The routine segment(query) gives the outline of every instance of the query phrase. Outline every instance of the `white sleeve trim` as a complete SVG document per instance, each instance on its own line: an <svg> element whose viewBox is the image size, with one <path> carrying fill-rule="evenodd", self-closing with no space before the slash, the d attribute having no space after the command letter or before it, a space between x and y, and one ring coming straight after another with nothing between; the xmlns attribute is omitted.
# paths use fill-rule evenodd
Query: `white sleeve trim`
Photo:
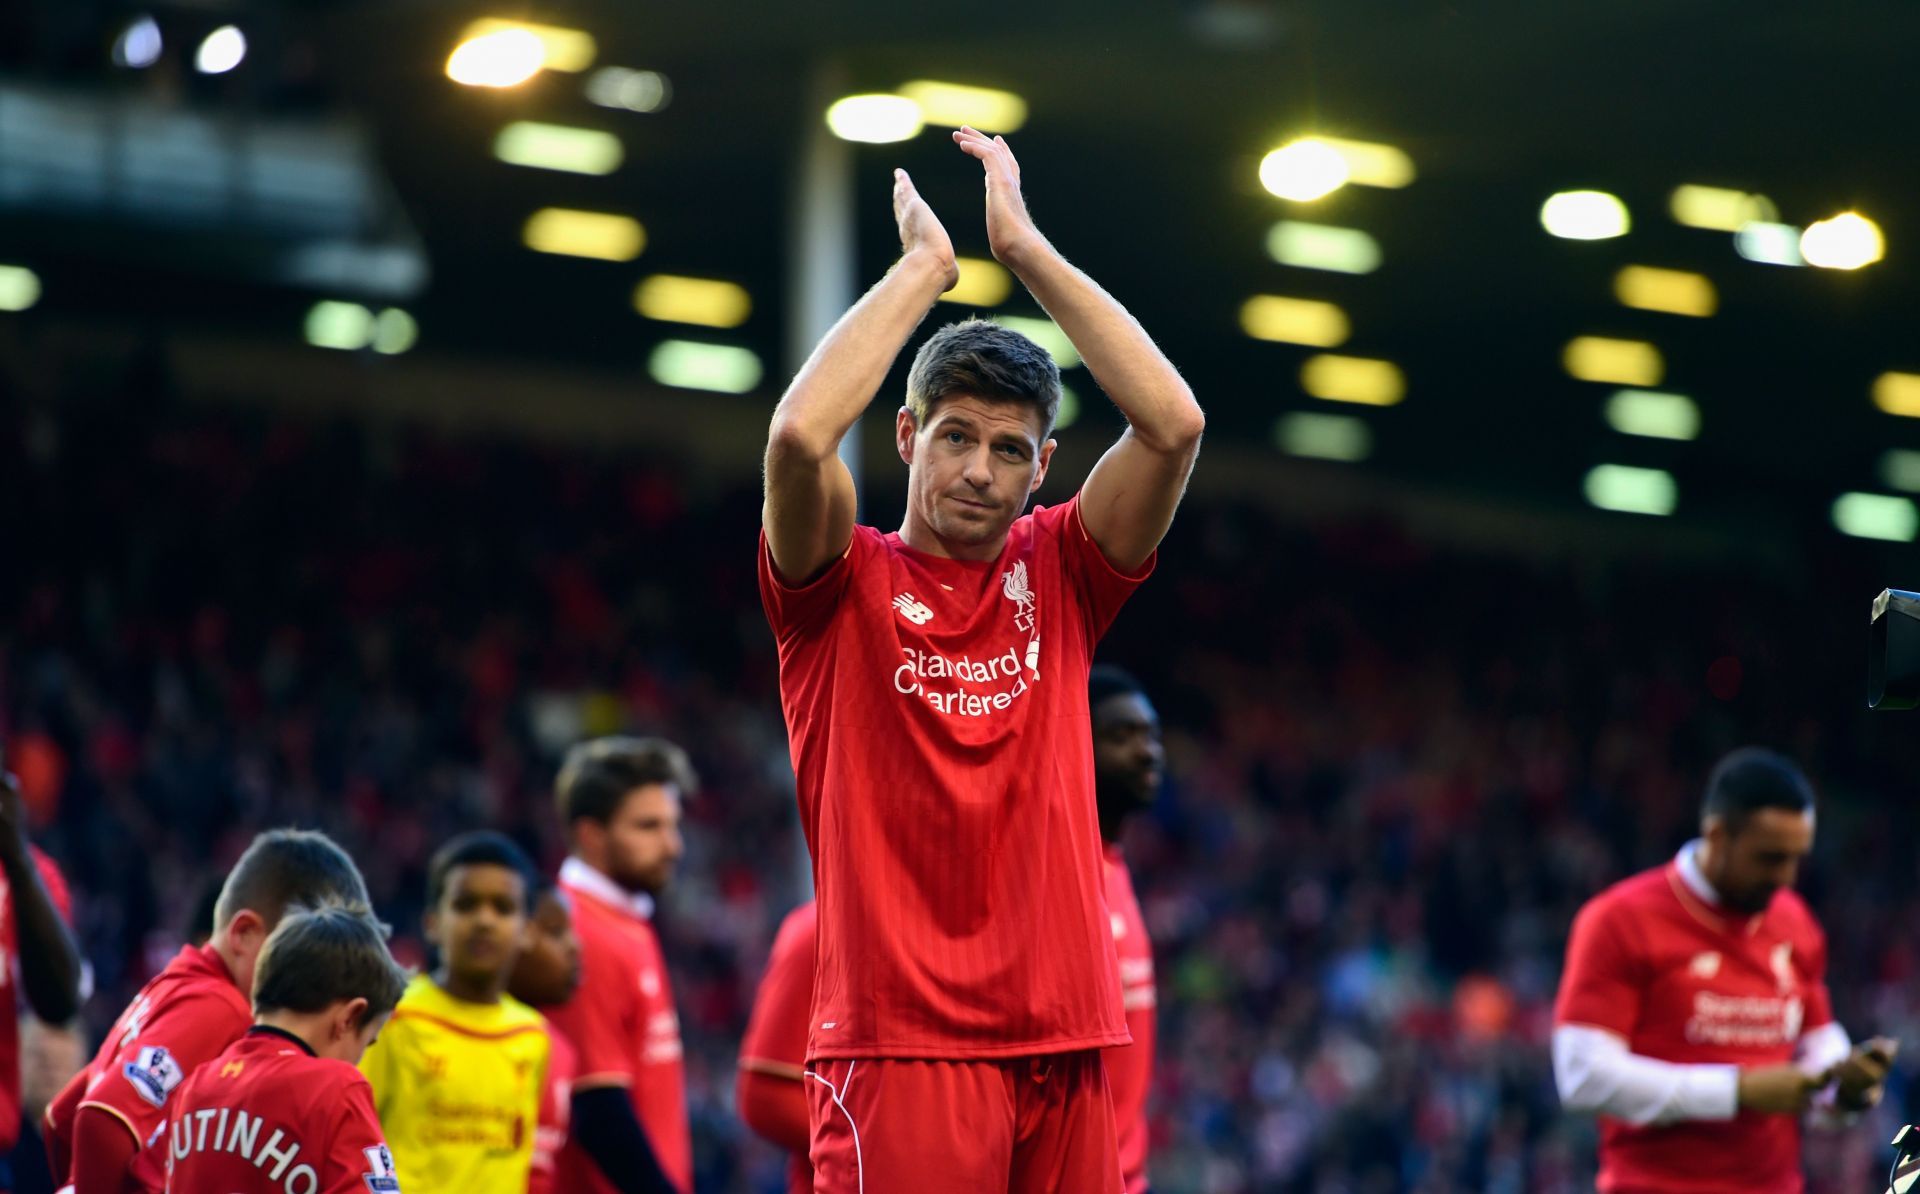
<svg viewBox="0 0 1920 1194"><path fill-rule="evenodd" d="M1625 1040L1613 1032L1589 1025L1563 1024L1554 1028L1552 1047L1557 1090L1565 1109L1603 1114L1640 1126L1669 1124L1689 1120L1727 1121L1737 1114L1739 1069L1733 1065L1671 1063L1631 1053Z"/></svg>
<svg viewBox="0 0 1920 1194"><path fill-rule="evenodd" d="M1808 1075L1817 1075L1848 1059L1852 1052L1852 1042L1845 1028L1836 1020L1801 1035L1795 1046L1794 1064ZM1838 1084L1830 1084L1814 1097L1808 1120L1811 1126L1827 1130L1847 1128L1857 1122L1863 1112L1842 1110L1837 1104Z"/></svg>

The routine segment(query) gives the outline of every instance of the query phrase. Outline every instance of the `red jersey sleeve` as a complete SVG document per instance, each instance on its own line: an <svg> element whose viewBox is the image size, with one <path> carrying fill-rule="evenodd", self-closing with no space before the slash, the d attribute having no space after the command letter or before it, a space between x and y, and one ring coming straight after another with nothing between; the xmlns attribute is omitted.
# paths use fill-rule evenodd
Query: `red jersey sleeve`
<svg viewBox="0 0 1920 1194"><path fill-rule="evenodd" d="M196 1069L219 1055L246 1029L247 1023L230 1001L216 994L187 995L158 1008L138 1032L122 1042L105 1064L97 1063L79 1109L98 1108L120 1120L143 1146L166 1119L171 1093Z"/></svg>
<svg viewBox="0 0 1920 1194"><path fill-rule="evenodd" d="M576 1063L574 1051L563 1034L549 1024L547 1028L550 1046L547 1076L543 1089L528 1185L528 1194L556 1194L558 1160L567 1138L570 1126L570 1098Z"/></svg>
<svg viewBox="0 0 1920 1194"><path fill-rule="evenodd" d="M814 974L815 917L810 904L787 919L776 939L752 1011L739 1053L740 1066L800 1081L806 1057Z"/></svg>
<svg viewBox="0 0 1920 1194"><path fill-rule="evenodd" d="M1834 1020L1831 995L1826 980L1827 956L1828 950L1825 934L1808 910L1804 916L1807 945L1804 951L1796 951L1803 986L1805 991L1803 1033L1823 1027Z"/></svg>
<svg viewBox="0 0 1920 1194"><path fill-rule="evenodd" d="M758 575L762 603L777 641L783 644L796 635L815 627L829 616L847 587L852 570L869 561L881 537L873 528L856 525L847 550L817 575L798 585L792 584L782 577L774 564L764 530L760 533Z"/></svg>
<svg viewBox="0 0 1920 1194"><path fill-rule="evenodd" d="M569 1002L548 1012L549 1019L566 1037L575 1054L575 1087L629 1086L635 1075L636 1057L641 1036L639 983L630 966L607 947L596 948L583 938L583 983Z"/></svg>
<svg viewBox="0 0 1920 1194"><path fill-rule="evenodd" d="M1087 627L1089 643L1097 642L1105 634L1125 602L1151 574L1157 561L1157 550L1133 573L1123 573L1112 564L1084 528L1080 515L1080 495L1061 506L1044 508L1035 512L1036 523L1057 540L1067 578L1080 600Z"/></svg>
<svg viewBox="0 0 1920 1194"><path fill-rule="evenodd" d="M338 1094L329 1147L328 1162L321 1186L321 1194L400 1194L401 1187L392 1156L375 1112L371 1086L357 1071Z"/></svg>
<svg viewBox="0 0 1920 1194"><path fill-rule="evenodd" d="M1611 901L1596 898L1581 909L1574 922L1567 950L1567 958L1555 1006L1555 1023L1587 1025L1609 1030L1623 1037L1630 1036L1639 1019L1643 988L1640 960L1624 938L1625 928Z"/></svg>
<svg viewBox="0 0 1920 1194"><path fill-rule="evenodd" d="M52 858L36 847L30 847L38 872L54 906L63 921L71 926L73 919L72 898L70 889L61 871Z"/></svg>

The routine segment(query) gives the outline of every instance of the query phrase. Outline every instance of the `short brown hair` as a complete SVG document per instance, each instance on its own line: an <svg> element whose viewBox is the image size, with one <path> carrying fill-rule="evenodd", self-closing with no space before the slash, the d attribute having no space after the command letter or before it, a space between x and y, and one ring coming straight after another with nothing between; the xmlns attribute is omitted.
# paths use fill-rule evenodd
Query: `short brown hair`
<svg viewBox="0 0 1920 1194"><path fill-rule="evenodd" d="M611 736L576 744L567 754L556 781L557 806L563 826L570 828L578 819L589 818L604 823L610 820L628 793L648 785L674 785L684 797L697 791L698 778L684 749L663 739Z"/></svg>
<svg viewBox="0 0 1920 1194"><path fill-rule="evenodd" d="M386 943L387 931L364 905L331 904L313 911L299 910L286 916L268 938L257 961L252 996L255 1015L284 1011L307 1014L319 1012L339 1002L365 997L368 1006L358 1022L361 1027L393 1011L407 986L408 974L393 960Z"/></svg>
<svg viewBox="0 0 1920 1194"><path fill-rule="evenodd" d="M906 404L918 429L926 426L935 405L943 398L963 393L987 400L1031 405L1042 415L1042 439L1052 432L1061 397L1060 370L1051 355L1028 337L985 319L972 318L940 328L917 352L908 376Z"/></svg>
<svg viewBox="0 0 1920 1194"><path fill-rule="evenodd" d="M327 904L372 905L363 878L350 857L323 832L284 828L263 832L256 836L231 870L215 904L213 929L217 932L243 910L255 911L270 932L287 912L295 906L313 908Z"/></svg>

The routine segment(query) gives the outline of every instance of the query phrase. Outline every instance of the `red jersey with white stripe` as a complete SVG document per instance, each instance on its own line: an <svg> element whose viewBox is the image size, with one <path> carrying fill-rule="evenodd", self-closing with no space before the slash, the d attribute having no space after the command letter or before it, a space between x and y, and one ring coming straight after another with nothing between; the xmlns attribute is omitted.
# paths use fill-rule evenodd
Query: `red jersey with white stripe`
<svg viewBox="0 0 1920 1194"><path fill-rule="evenodd" d="M370 1085L354 1065L316 1056L297 1036L258 1026L188 1079L175 1094L170 1126L156 1146L166 1149L169 1194L400 1194L402 1188L376 1114Z"/></svg>
<svg viewBox="0 0 1920 1194"><path fill-rule="evenodd" d="M1749 917L1728 913L1690 889L1674 863L1626 879L1591 899L1575 920L1555 1012L1556 1023L1596 1027L1620 1036L1634 1053L1670 1063L1763 1066L1790 1062L1802 1034L1832 1022L1824 934L1801 898L1792 891L1780 891L1764 913ZM1803 1189L1798 1117L1742 1111L1730 1122L1691 1121L1643 1128L1603 1116L1599 1190L1678 1192L1689 1194L1737 1190L1747 1194L1795 1194Z"/></svg>
<svg viewBox="0 0 1920 1194"><path fill-rule="evenodd" d="M1149 1137L1147 1113L1156 1038L1157 995L1152 948L1127 865L1118 845L1107 845L1105 859L1106 898L1118 959L1124 1009L1133 1043L1106 1051L1105 1063L1114 1109L1119 1153L1127 1194L1143 1194L1148 1189L1147 1168Z"/></svg>
<svg viewBox="0 0 1920 1194"><path fill-rule="evenodd" d="M810 1019L817 933L817 904L811 900L795 908L780 924L738 1054L741 1067L801 1082L803 1078ZM813 1194L813 1173L809 1158L804 1152L791 1156L788 1171L789 1194Z"/></svg>
<svg viewBox="0 0 1920 1194"><path fill-rule="evenodd" d="M10 890L5 878L0 876L0 949L4 949L5 965L0 967L0 982L6 985L6 993L0 1004L9 1014L0 1014L0 1155L12 1150L19 1137L21 1111L19 1016L10 1013L20 978L18 936ZM71 894L63 876L54 861L36 847L29 846L31 856L53 904L63 921L72 924Z"/></svg>
<svg viewBox="0 0 1920 1194"><path fill-rule="evenodd" d="M168 1118L171 1096L186 1078L248 1032L253 1017L248 998L237 986L220 955L210 946L186 947L144 987L108 1033L91 1063L70 1082L47 1110L51 1154L62 1169L70 1168L76 1119L81 1108L98 1108L119 1120L142 1146ZM53 1175L62 1184L71 1179L68 1172Z"/></svg>
<svg viewBox="0 0 1920 1194"><path fill-rule="evenodd" d="M582 958L582 984L570 1002L544 1011L553 1025L565 1035L576 1056L575 1090L618 1084L629 1091L638 1120L665 1175L685 1194L692 1189L692 1147L685 1096L681 1036L665 962L654 928L632 901L614 898L603 875L586 887L571 881L563 870L560 885L570 897ZM559 1188L571 1194L618 1194L577 1141L569 1139L561 1154Z"/></svg>
<svg viewBox="0 0 1920 1194"><path fill-rule="evenodd" d="M1153 562L1129 577L1113 568L1081 524L1077 497L1058 507L1038 507L1015 521L997 560L967 561L931 556L871 527L856 526L847 553L801 587L778 576L761 535L759 589L779 650L782 696L803 824L812 853L820 929L809 1058L988 1059L1107 1047L1128 1042L1104 898L1086 682L1094 647Z"/></svg>

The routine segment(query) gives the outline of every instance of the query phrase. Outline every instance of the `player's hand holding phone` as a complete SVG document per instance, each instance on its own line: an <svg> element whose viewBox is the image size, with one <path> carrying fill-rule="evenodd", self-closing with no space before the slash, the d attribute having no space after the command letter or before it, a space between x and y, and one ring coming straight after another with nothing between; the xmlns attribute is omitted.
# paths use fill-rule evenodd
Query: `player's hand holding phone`
<svg viewBox="0 0 1920 1194"><path fill-rule="evenodd" d="M1825 1074L1807 1074L1792 1063L1743 1069L1739 1074L1738 1101L1739 1109L1778 1114L1798 1114L1808 1109L1815 1094L1826 1086L1829 1079Z"/></svg>
<svg viewBox="0 0 1920 1194"><path fill-rule="evenodd" d="M1836 1104L1846 1111L1863 1111L1876 1105L1882 1096L1885 1080L1898 1050L1898 1042L1890 1038L1876 1037L1855 1047L1850 1057L1832 1069L1828 1077L1836 1084Z"/></svg>

